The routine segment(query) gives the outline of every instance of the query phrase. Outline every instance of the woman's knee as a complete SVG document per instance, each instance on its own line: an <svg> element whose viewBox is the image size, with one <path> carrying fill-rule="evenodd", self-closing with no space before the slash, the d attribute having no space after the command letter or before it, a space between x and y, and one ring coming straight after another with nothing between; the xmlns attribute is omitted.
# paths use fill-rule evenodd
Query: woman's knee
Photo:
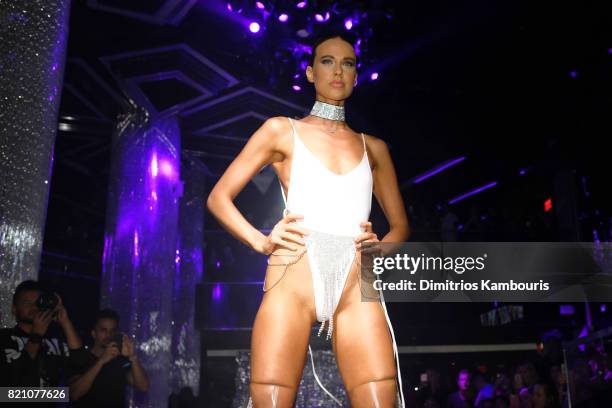
<svg viewBox="0 0 612 408"><path fill-rule="evenodd" d="M259 382L252 380L250 383L250 394L253 404L253 408L279 408L292 407L294 403L297 392L297 386L287 384L283 384L280 380L277 382L273 381Z"/></svg>
<svg viewBox="0 0 612 408"><path fill-rule="evenodd" d="M392 408L396 406L397 389L397 385L395 377L384 377L386 378L374 379L369 381L365 381L354 386L348 390L348 395L351 402L351 407L356 408L365 407L388 408Z"/></svg>

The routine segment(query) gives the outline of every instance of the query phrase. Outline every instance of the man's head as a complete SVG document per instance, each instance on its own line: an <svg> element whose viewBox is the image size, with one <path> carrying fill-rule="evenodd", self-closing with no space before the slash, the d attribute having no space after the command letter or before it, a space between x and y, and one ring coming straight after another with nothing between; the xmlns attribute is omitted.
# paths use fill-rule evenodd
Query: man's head
<svg viewBox="0 0 612 408"><path fill-rule="evenodd" d="M17 323L23 323L32 324L35 317L39 310L36 304L36 302L42 292L42 287L38 282L31 280L27 280L20 283L15 290L12 301L12 312L16 319Z"/></svg>
<svg viewBox="0 0 612 408"><path fill-rule="evenodd" d="M465 369L464 369L459 372L457 379L457 384L460 391L465 391L469 389L471 380L471 376L469 370Z"/></svg>
<svg viewBox="0 0 612 408"><path fill-rule="evenodd" d="M113 309L104 309L97 312L95 323L91 333L91 335L94 341L94 347L106 347L110 341L112 337L118 330L119 316Z"/></svg>

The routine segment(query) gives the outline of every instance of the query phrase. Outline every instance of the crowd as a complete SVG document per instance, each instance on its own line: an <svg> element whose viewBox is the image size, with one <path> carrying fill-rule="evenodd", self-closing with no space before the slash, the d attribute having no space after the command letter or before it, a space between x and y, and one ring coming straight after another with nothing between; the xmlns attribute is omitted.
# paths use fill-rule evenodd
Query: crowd
<svg viewBox="0 0 612 408"><path fill-rule="evenodd" d="M90 408L101 407L125 407L126 388L130 386L142 393L149 389L149 380L145 370L139 361L134 340L119 330L120 316L111 309L100 310L91 322L91 345L85 346L72 323L61 298L57 293L47 290L36 281L28 280L18 284L12 298L12 312L16 323L13 327L0 329L0 387L68 387L69 406ZM35 402L32 406L56 406L52 403ZM26 406L25 402L18 406Z"/></svg>
<svg viewBox="0 0 612 408"><path fill-rule="evenodd" d="M421 376L419 385L407 393L407 407L442 408L547 408L568 407L577 408L612 407L612 359L603 347L593 347L587 346L577 354L573 354L568 364L568 372L559 356L542 358L538 356L537 361L523 360L511 368L492 373L477 369L462 369L457 373L454 386L450 390L445 386L444 375L435 369L428 369Z"/></svg>

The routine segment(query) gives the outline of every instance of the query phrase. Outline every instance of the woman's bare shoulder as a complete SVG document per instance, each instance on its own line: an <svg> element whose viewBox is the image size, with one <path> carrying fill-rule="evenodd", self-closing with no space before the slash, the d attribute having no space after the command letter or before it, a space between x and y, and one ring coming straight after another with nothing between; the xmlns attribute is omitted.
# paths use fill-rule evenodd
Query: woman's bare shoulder
<svg viewBox="0 0 612 408"><path fill-rule="evenodd" d="M388 147L386 142L382 139L378 137L369 134L363 133L365 137L366 144L369 150L370 150L374 153L378 153L388 151Z"/></svg>
<svg viewBox="0 0 612 408"><path fill-rule="evenodd" d="M382 139L378 137L368 134L364 133L367 148L374 165L389 158L389 151L387 143Z"/></svg>
<svg viewBox="0 0 612 408"><path fill-rule="evenodd" d="M287 140L287 136L291 134L291 125L287 117L281 116L275 116L273 117L267 118L252 136L249 142L257 146L269 148L275 151L282 150Z"/></svg>

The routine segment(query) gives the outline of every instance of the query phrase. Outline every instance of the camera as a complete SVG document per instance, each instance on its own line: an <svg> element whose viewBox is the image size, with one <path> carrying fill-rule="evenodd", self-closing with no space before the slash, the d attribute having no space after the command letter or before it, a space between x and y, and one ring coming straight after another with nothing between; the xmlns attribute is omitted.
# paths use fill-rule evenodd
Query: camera
<svg viewBox="0 0 612 408"><path fill-rule="evenodd" d="M58 299L54 292L50 291L45 291L37 298L36 304L39 310L43 312L55 309L58 304Z"/></svg>
<svg viewBox="0 0 612 408"><path fill-rule="evenodd" d="M115 331L110 337L108 344L115 343L116 343L119 350L120 352L122 349L123 333L119 331Z"/></svg>

